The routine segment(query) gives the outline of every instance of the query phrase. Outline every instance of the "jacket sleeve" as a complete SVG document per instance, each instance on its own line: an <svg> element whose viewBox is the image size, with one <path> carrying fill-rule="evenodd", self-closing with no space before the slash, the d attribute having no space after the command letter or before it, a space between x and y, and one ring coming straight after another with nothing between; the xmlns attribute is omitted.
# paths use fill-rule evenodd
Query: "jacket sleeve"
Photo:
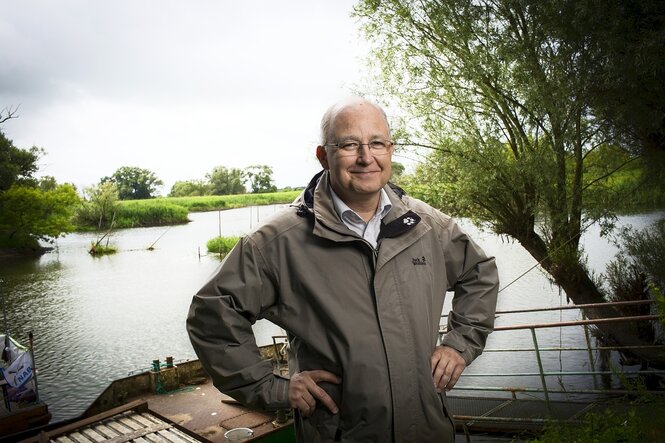
<svg viewBox="0 0 665 443"><path fill-rule="evenodd" d="M214 275L193 298L187 320L187 329L192 345L204 368L211 377L215 386L221 391L248 406L264 410L288 408L288 380L273 373L272 364L261 357L251 326L269 306L274 304L276 294L274 282L269 273L260 252L249 237L243 237L226 257Z"/></svg>
<svg viewBox="0 0 665 443"><path fill-rule="evenodd" d="M442 344L453 348L460 352L467 365L482 353L488 336L493 331L499 283L497 268L493 257L487 257L480 247L468 237L456 223L451 220L447 228L448 242L445 246L446 262L446 270L450 287L447 289L455 291L452 303L452 309L448 317L447 332L444 337Z"/></svg>

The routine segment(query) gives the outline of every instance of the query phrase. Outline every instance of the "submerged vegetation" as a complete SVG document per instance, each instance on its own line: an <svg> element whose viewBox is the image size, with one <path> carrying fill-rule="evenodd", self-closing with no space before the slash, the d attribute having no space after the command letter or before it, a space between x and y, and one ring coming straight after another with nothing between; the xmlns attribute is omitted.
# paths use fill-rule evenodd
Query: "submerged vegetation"
<svg viewBox="0 0 665 443"><path fill-rule="evenodd" d="M89 254L93 256L97 256L113 254L117 252L117 250L114 246L97 244L93 241L89 250Z"/></svg>

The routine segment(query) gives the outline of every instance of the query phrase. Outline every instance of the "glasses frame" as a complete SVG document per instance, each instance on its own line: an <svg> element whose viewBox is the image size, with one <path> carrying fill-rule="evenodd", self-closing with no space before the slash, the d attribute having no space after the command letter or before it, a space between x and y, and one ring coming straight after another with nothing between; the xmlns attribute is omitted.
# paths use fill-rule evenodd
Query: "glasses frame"
<svg viewBox="0 0 665 443"><path fill-rule="evenodd" d="M379 156L388 154L391 148L393 148L395 145L394 141L387 139L378 139L370 141L369 143L361 143L355 140L346 140L340 143L333 143L325 144L324 147L330 147L334 148L339 156L357 156L361 154L362 148L363 146L367 146L370 153L374 156ZM386 144L385 152L381 152L379 153L374 149L370 145L375 142L381 142ZM355 143L359 145L354 152L349 151L341 147L342 144L346 144L348 143Z"/></svg>

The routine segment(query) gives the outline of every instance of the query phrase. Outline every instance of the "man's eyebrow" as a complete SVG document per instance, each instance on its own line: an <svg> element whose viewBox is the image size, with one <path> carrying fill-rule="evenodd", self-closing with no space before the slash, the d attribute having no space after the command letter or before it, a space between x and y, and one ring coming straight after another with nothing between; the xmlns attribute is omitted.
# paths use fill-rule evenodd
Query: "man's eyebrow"
<svg viewBox="0 0 665 443"><path fill-rule="evenodd" d="M342 136L338 138L338 140L343 141L349 140L358 141L360 142L362 138L354 135L349 135L351 136ZM384 139L390 139L389 135L387 136L383 134L375 134L368 137L369 140Z"/></svg>

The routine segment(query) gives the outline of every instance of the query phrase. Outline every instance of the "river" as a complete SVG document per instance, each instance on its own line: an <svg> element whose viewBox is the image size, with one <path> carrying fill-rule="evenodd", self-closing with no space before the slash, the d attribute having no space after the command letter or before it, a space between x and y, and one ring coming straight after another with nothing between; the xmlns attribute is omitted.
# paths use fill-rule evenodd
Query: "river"
<svg viewBox="0 0 665 443"><path fill-rule="evenodd" d="M191 223L177 226L129 229L113 232L110 242L119 249L115 255L93 257L86 253L96 233L76 233L57 240L54 250L37 259L25 259L0 262L0 292L6 316L6 328L18 341L27 342L27 332L33 331L35 338L35 356L41 396L49 405L54 421L73 417L81 413L113 380L150 366L151 360L172 355L176 360L196 358L185 331L185 320L191 297L219 265L218 256L205 254L205 242L221 233L225 235L242 235L263 219L281 209L279 205L190 214ZM498 310L545 307L566 304L565 296L536 268L502 291L499 298ZM520 245L487 232L480 232L467 220L459 221L487 252L497 257L503 288L536 263ZM538 369L533 355L508 355L504 353L486 353L467 369L467 373L524 372ZM591 268L600 273L616 251L616 247L600 236L599 227L593 226L584 234L583 243ZM581 353L574 357L550 352L543 360L549 370L587 370L588 366L587 354ZM581 318L574 310L524 316L498 317L497 325ZM546 332L538 340L549 341L549 345L580 345L585 341L578 327ZM531 337L528 333L496 333L489 337L488 348L532 346ZM468 378L463 384L492 386L521 384L538 387L539 380L511 381L501 377ZM665 214L661 212L620 217L618 224L642 228ZM254 325L259 345L270 343L272 335L281 331L265 320ZM155 241L154 250L147 250Z"/></svg>

